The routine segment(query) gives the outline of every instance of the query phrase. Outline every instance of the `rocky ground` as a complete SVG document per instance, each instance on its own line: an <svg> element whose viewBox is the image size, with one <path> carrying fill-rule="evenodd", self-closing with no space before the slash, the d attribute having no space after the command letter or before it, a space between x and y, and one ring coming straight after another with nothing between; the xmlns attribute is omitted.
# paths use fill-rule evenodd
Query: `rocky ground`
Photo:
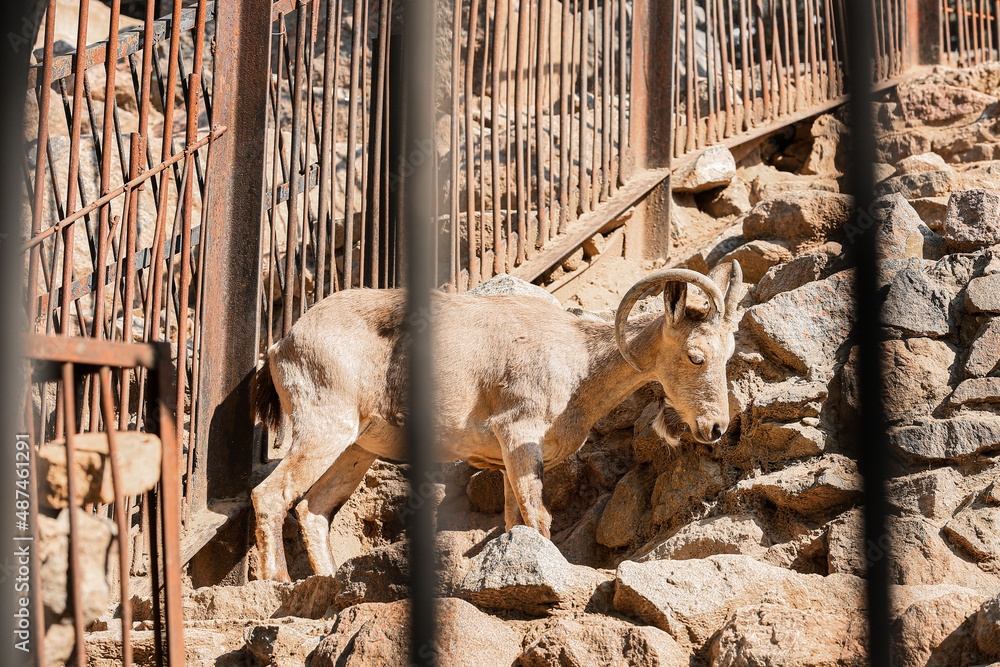
<svg viewBox="0 0 1000 667"><path fill-rule="evenodd" d="M881 127L878 199L871 211L858 211L841 188L847 140L841 112L811 120L736 152L715 148L676 176L673 263L705 271L721 261L740 260L749 289L730 367L732 426L722 442L711 448L688 439L672 450L650 428L658 407L658 386L646 386L597 423L583 448L545 475L553 516L552 542L523 526L504 534L499 474L456 463L443 466L426 500L438 503L441 636L432 650L443 664L487 666L692 665L865 665L865 594L861 576L868 562L891 556L893 624L898 665L984 665L1000 660L1000 259L1000 66L959 71L940 69L887 93L875 107ZM396 665L404 662L407 565L402 530L406 491L401 467L378 462L332 524L331 537L339 569L334 577L311 576L295 523L288 521L285 544L295 584L263 581L190 590L186 596L186 639L190 665ZM891 426L890 540L866 545L861 535L861 484L855 459L868 438L854 427L858 401L855 348L851 339L851 245L874 217L881 221L882 273L875 288L884 296L885 401ZM98 621L87 638L93 665L116 665L118 631L112 619ZM615 302L628 284L598 290L596 273L564 303L597 311ZM136 598L138 664L153 659L148 600ZM579 261L592 261L604 239L595 239Z"/></svg>

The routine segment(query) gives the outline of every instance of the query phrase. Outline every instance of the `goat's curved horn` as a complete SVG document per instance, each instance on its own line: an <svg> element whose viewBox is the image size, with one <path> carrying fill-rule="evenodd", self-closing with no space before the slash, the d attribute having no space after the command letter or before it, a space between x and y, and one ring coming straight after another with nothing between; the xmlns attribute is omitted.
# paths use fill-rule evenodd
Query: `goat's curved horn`
<svg viewBox="0 0 1000 667"><path fill-rule="evenodd" d="M725 312L724 316L727 321L732 321L737 313L738 305L741 296L743 277L741 266L737 260L733 260L731 269L730 280L725 297Z"/></svg>
<svg viewBox="0 0 1000 667"><path fill-rule="evenodd" d="M643 370L635 360L628 348L625 335L624 326L632 308L642 295L652 287L675 281L690 283L695 285L702 289L709 298L710 306L710 318L725 311L726 305L722 292L716 283L703 274L687 269L664 269L650 274L633 285L622 299L617 311L615 323L615 337L618 348L624 359L637 370Z"/></svg>

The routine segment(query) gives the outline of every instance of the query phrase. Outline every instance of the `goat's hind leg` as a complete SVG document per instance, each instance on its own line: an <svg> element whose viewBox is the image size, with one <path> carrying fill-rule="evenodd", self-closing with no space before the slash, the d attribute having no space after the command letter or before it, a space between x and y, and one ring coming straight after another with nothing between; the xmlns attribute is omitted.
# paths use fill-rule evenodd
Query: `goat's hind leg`
<svg viewBox="0 0 1000 667"><path fill-rule="evenodd" d="M356 418L339 420L334 429L321 432L314 428L302 428L292 420L292 441L288 452L271 474L252 491L252 498L257 520L256 541L261 563L261 578L290 581L285 560L282 538L282 526L287 512L323 475L355 441L359 434L359 424Z"/></svg>
<svg viewBox="0 0 1000 667"><path fill-rule="evenodd" d="M514 526L525 524L521 514L517 498L511 484L510 477L506 471L502 471L503 476L504 494L504 506L505 530L510 531Z"/></svg>
<svg viewBox="0 0 1000 667"><path fill-rule="evenodd" d="M329 542L330 521L335 512L344 504L364 477L376 456L355 443L348 447L313 486L295 508L311 564L316 574L331 575L335 574L335 564Z"/></svg>

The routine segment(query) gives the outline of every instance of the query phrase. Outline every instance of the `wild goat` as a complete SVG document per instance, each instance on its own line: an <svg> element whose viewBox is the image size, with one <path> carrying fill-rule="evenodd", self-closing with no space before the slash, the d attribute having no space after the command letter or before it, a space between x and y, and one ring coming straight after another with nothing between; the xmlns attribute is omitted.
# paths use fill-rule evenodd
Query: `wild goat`
<svg viewBox="0 0 1000 667"><path fill-rule="evenodd" d="M525 523L549 538L551 518L543 499L542 473L581 448L593 423L644 384L658 379L666 397L656 424L661 436L676 445L686 425L697 440L708 443L719 440L730 424L726 364L734 351L735 317L743 286L740 265L734 261L727 277L725 267L709 276L685 269L662 269L635 283L621 301L614 324L580 317L534 296L472 296L435 293L433 324L439 453L441 461L463 459L477 467L503 470L506 528ZM257 519L256 536L263 578L289 580L282 542L282 523L294 503L312 566L319 575L335 573L328 539L329 519L355 489L376 457L402 461L406 457L401 435L406 391L405 294L401 291L348 290L331 296L311 308L269 352L250 384L253 413L274 429L285 414L291 421L290 447L284 458L252 494ZM665 312L626 319L640 296L663 289ZM687 309L687 283L697 285L710 301L706 314ZM719 286L729 278L725 297Z"/></svg>

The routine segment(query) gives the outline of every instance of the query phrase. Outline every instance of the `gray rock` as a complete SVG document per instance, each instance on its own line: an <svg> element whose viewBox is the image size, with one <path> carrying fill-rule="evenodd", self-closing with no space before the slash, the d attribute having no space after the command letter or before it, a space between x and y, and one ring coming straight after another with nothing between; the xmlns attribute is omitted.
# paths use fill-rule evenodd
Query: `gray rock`
<svg viewBox="0 0 1000 667"><path fill-rule="evenodd" d="M847 195L812 190L781 194L758 203L744 216L743 233L748 240L763 239L783 242L797 253L810 246L814 247L842 237L844 226L855 216L853 199Z"/></svg>
<svg viewBox="0 0 1000 667"><path fill-rule="evenodd" d="M853 273L844 271L823 280L810 283L791 291L778 294L766 302L752 307L747 311L743 321L744 328L757 338L762 351L776 361L787 366L811 380L818 380L831 376L836 354L847 338L853 319Z"/></svg>
<svg viewBox="0 0 1000 667"><path fill-rule="evenodd" d="M547 300L560 307L560 303L553 295L543 288L513 276L504 273L498 275L468 291L464 294L479 296L506 295L517 295L536 296Z"/></svg>
<svg viewBox="0 0 1000 667"><path fill-rule="evenodd" d="M950 295L940 284L928 277L919 265L912 264L895 273L889 283L889 290L882 308L881 316L883 324L899 329L910 336L944 336L950 332L950 319L949 315Z"/></svg>
<svg viewBox="0 0 1000 667"><path fill-rule="evenodd" d="M924 225L913 207L900 195L894 193L880 198L872 204L872 214L879 222L876 241L880 260L913 257L923 258L924 238L919 228Z"/></svg>
<svg viewBox="0 0 1000 667"><path fill-rule="evenodd" d="M458 586L456 595L482 608L516 610L535 615L544 615L555 605L568 599L578 583L577 574L555 545L532 528L525 526L517 526L488 543L480 554L474 558L465 577Z"/></svg>
<svg viewBox="0 0 1000 667"><path fill-rule="evenodd" d="M966 309L970 312L981 312L1000 313L1000 273L978 277L969 282L966 290L965 303Z"/></svg>
<svg viewBox="0 0 1000 667"><path fill-rule="evenodd" d="M889 442L892 447L902 453L920 460L932 461L948 459L958 459L982 452L990 451L1000 445L1000 417L984 416L962 416L945 419L929 420L909 426L889 430Z"/></svg>
<svg viewBox="0 0 1000 667"><path fill-rule="evenodd" d="M743 480L736 485L729 493L742 498L762 496L778 507L808 516L827 514L832 509L850 504L860 499L861 491L861 480L854 461L838 454L828 454L762 476Z"/></svg>
<svg viewBox="0 0 1000 667"><path fill-rule="evenodd" d="M970 377L981 377L992 373L1000 363L1000 315L991 318L983 324L970 347L965 366L966 375Z"/></svg>
<svg viewBox="0 0 1000 667"><path fill-rule="evenodd" d="M726 146L716 145L708 148L699 155L694 160L678 170L672 177L672 189L677 192L685 192L698 193L716 187L729 184L736 173L736 165L732 154Z"/></svg>
<svg viewBox="0 0 1000 667"><path fill-rule="evenodd" d="M948 210L943 235L951 247L960 252L973 252L1000 242L1000 193L984 189L976 189L952 194L948 202Z"/></svg>

